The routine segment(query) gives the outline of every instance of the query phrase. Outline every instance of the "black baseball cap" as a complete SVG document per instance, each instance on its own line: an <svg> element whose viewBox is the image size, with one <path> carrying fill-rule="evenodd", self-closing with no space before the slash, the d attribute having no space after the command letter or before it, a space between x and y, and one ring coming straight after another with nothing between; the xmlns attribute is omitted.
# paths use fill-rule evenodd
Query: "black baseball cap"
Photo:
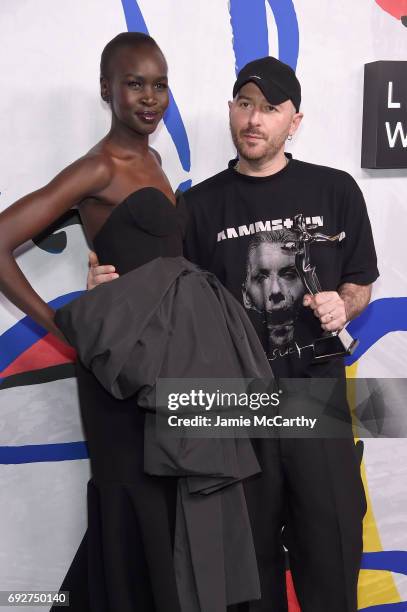
<svg viewBox="0 0 407 612"><path fill-rule="evenodd" d="M259 87L266 98L271 104L277 105L289 99L292 101L298 113L301 101L301 87L293 69L288 65L271 56L267 56L248 63L240 70L233 88L233 97L235 97L240 89L248 82L253 82Z"/></svg>

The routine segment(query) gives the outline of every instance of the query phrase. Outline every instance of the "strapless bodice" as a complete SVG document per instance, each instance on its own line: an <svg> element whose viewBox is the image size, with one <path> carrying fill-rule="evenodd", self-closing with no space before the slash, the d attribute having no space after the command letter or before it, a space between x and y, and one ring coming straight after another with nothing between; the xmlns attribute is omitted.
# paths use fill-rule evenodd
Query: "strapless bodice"
<svg viewBox="0 0 407 612"><path fill-rule="evenodd" d="M183 247L183 240L186 224L186 208L182 193L178 194L176 206L158 189L151 187L145 187L132 193L116 206L94 238L93 246L101 265L108 264L114 265L119 274L123 274L144 264L158 257L174 257L182 255Z"/></svg>

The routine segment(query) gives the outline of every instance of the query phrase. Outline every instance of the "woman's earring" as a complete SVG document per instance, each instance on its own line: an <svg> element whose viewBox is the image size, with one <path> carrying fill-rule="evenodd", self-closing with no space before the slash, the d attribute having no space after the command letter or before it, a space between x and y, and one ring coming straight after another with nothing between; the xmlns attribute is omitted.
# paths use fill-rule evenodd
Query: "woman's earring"
<svg viewBox="0 0 407 612"><path fill-rule="evenodd" d="M291 141L292 140L292 136L290 133L287 138L288 141Z"/></svg>

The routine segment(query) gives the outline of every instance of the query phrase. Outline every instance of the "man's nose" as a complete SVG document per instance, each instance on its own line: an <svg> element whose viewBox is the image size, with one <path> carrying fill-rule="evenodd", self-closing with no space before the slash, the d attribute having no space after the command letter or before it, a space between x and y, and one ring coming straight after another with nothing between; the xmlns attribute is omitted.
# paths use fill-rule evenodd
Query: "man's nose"
<svg viewBox="0 0 407 612"><path fill-rule="evenodd" d="M249 125L252 126L258 126L260 123L260 111L257 109L253 108L249 116Z"/></svg>

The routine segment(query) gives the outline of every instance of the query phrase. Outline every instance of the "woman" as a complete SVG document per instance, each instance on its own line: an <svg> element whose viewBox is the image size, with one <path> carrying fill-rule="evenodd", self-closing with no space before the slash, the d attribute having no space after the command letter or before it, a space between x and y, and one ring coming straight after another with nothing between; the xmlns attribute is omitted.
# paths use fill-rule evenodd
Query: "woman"
<svg viewBox="0 0 407 612"><path fill-rule="evenodd" d="M0 290L17 306L50 332L64 339L54 320L54 312L35 292L15 262L13 252L17 247L43 230L73 206L78 206L85 232L101 260L113 261L121 274L160 255L173 256L181 255L184 217L182 200L178 205L168 180L161 168L158 155L149 147L148 140L160 121L169 103L167 65L162 52L152 38L140 33L121 33L107 44L101 56L101 96L110 106L112 114L111 128L107 135L86 154L66 168L44 187L20 199L0 215ZM70 590L71 610L167 611L180 612L172 560L172 539L175 510L175 479L161 479L143 474L143 413L135 410L132 400L117 401L105 391L90 372L78 362L78 380L81 410L91 460L92 478L88 485L88 531L61 589Z"/></svg>
<svg viewBox="0 0 407 612"><path fill-rule="evenodd" d="M62 337L53 320L53 312L31 288L19 269L12 255L14 249L43 230L73 206L78 205L87 237L91 242L114 208L132 192L146 186L156 187L174 204L175 198L168 180L160 166L158 155L148 145L148 137L155 130L169 103L168 90L167 66L164 56L153 39L141 33L122 33L105 46L101 60L101 96L110 105L112 112L112 122L110 132L86 154L66 168L44 187L22 198L3 212L0 218L1 256L1 291L13 302L49 331Z"/></svg>

